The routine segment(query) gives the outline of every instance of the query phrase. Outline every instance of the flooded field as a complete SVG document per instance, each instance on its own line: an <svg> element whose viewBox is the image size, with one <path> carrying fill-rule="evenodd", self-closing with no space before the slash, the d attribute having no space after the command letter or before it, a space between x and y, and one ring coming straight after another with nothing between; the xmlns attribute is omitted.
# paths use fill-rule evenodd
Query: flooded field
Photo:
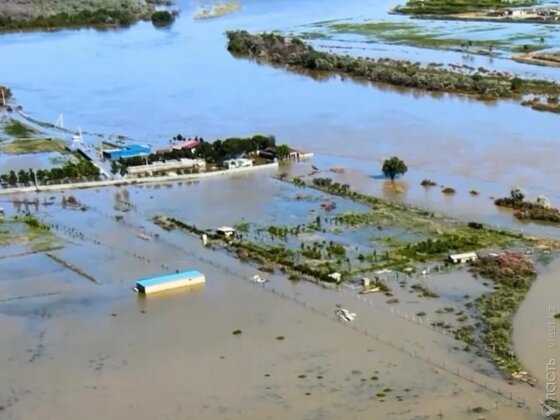
<svg viewBox="0 0 560 420"><path fill-rule="evenodd" d="M466 304L492 288L464 270L435 272L425 277L385 275L398 304L388 304L385 294L359 295L353 284L332 290L274 272L263 287L250 282L258 267L242 263L224 251L203 248L200 240L177 230L168 232L151 223L154 215L163 214L207 228L252 223L262 226L312 223L327 198L320 192L298 189L261 173L155 186L97 189L1 198L7 216L27 210L52 226L52 232L64 240L64 248L50 250L51 256L23 244L0 247L0 372L0 419L187 418L368 418L539 419L545 379L543 368L552 355L546 340L546 316L550 306L558 305L558 260L544 266L514 322L515 351L538 385L508 384L488 360L454 339L444 325L459 325L471 315ZM209 139L272 133L280 141L315 152L314 166L358 191L403 202L469 221L473 220L538 235L560 237L557 227L521 223L494 205L492 197L504 196L515 184L525 188L531 200L541 193L560 206L558 160L557 115L523 108L513 101L484 102L453 95L436 95L325 76L315 78L234 58L226 50L226 29L302 33L318 22L360 20L407 20L385 14L396 2L332 1L328 7L315 0L244 0L237 12L212 20L194 20L199 4L189 0L176 1L182 12L171 28L155 30L148 22L117 30L68 30L0 35L0 50L6 58L2 80L30 116L53 122L63 111L66 126L92 133L121 134L162 147L177 133ZM502 53L496 58L400 45L352 36L313 40L313 45L354 55L397 58L496 69L528 76L558 79L557 70L513 62ZM143 299L131 291L137 278L195 268L207 275L204 287ZM514 25L478 31L481 23L420 23L426 28L475 39L542 35L539 27ZM393 154L405 160L410 169L401 181L403 193L391 193L379 175L382 160ZM54 154L13 156L0 154L1 171L51 166ZM366 250L377 231L365 229L329 236ZM355 323L345 325L333 316L338 304L359 314ZM364 206L338 198L336 212L360 212ZM63 198L71 195L88 207L86 212L62 206ZM306 175L311 170L308 162L279 170L294 175ZM415 283L436 291L440 298L420 297ZM557 44L558 33L552 28L545 36L546 44ZM439 185L428 189L419 185L427 177ZM441 194L443 185L457 189L455 196ZM340 174L327 171L335 167L345 168Z"/></svg>
<svg viewBox="0 0 560 420"><path fill-rule="evenodd" d="M0 261L0 282L3 291L0 320L6 339L0 349L0 367L8 380L0 384L0 404L7 419L44 418L73 418L84 410L111 418L133 417L261 418L320 418L329 417L362 418L373 414L401 418L449 416L468 419L479 409L488 418L538 419L537 415L538 390L524 385L509 386L487 360L468 351L443 328L432 328L432 321L455 323L466 293L473 299L488 288L464 271L436 274L421 281L440 294L440 299L420 298L409 287L420 279L388 276L386 280L402 303L388 306L382 294L360 298L351 286L332 291L304 281L292 282L280 274L271 274L266 286L253 286L249 280L257 269L223 253L204 248L199 239L178 231L166 232L149 221L154 214L166 213L210 228L252 220L264 224L307 219L319 210L325 196L254 174L223 179L149 187L71 192L78 201L89 207L85 212L62 207L62 192L39 197L55 204L28 209L53 226L53 231L66 241L66 247L51 253L96 279L92 282L39 253ZM142 298L130 291L136 278L195 267L206 274L207 284L189 291ZM358 313L358 321L349 329L332 315L338 303ZM146 376L159 383L157 394L146 388ZM340 210L360 210L359 206L339 200ZM8 216L22 207L4 205ZM316 199L298 200L297 194L307 194ZM126 198L130 204L124 213L121 201ZM34 377L56 384L48 387ZM140 231L152 240L141 239Z"/></svg>

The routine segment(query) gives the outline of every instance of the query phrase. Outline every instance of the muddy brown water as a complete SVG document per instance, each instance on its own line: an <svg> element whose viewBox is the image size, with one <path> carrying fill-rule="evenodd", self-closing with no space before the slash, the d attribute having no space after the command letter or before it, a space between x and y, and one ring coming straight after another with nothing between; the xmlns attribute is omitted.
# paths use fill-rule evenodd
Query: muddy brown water
<svg viewBox="0 0 560 420"><path fill-rule="evenodd" d="M147 221L155 213L169 214L202 227L237 223L240 216L265 224L308 217L308 204L293 200L295 195L306 191L269 179L251 175L222 180L170 186L127 188L129 199L138 209L124 214L124 222L116 222L113 209L116 189L72 193L92 209L82 212L55 205L39 209L42 218L59 226L58 232L69 241L66 248L53 252L97 278L99 286L68 271L42 255L0 261L0 285L8 301L0 303L0 321L5 338L0 346L0 366L7 380L0 383L0 402L8 419L81 417L134 418L357 418L376 416L407 419L419 415L470 418L469 409L479 406L487 408L486 418L537 418L538 390L519 385L510 388L487 362L457 348L458 344L451 338L390 313L382 296L370 296L367 301L358 301L354 292L340 293L305 282L290 282L280 275L272 275L264 290L247 281L257 270L218 251L205 250L198 239L180 232L165 232ZM164 272L192 268L200 269L208 276L206 285L191 290L141 299L131 291L135 279ZM438 275L425 280L445 298L436 302L421 301L404 291L399 311L432 313L468 290L474 297L481 285L458 274L454 276ZM358 313L357 328L367 330L371 336L350 329L332 318L338 303ZM479 386L484 383L525 400L531 409L520 409L514 403ZM140 229L161 237L147 242L136 236ZM75 236L77 230L100 244ZM62 194L49 194L60 204ZM231 335L235 329L243 330L240 336ZM391 387L384 397L376 394ZM433 363L447 368L435 369ZM469 382L473 376L479 385Z"/></svg>
<svg viewBox="0 0 560 420"><path fill-rule="evenodd" d="M102 214L40 207L41 218L78 229L103 242L103 247L63 233L71 242L57 253L99 279L97 286L38 255L0 261L0 371L0 419L149 418L411 418L415 416L473 418L470 407L487 407L486 418L539 419L538 398L542 398L542 368L550 353L544 340L543 311L558 297L557 262L534 285L515 322L515 345L521 359L540 382L536 389L515 385L510 391L525 398L531 409L518 409L513 403L340 324L301 305L245 283L255 269L201 248L199 242L177 232L160 232L166 241L145 241L137 237L137 230L111 221L114 189L74 192L78 198L99 208ZM259 132L275 134L278 140L317 152L314 162L323 168L342 166L348 170L340 177L362 191L383 196L383 181L370 177L379 174L380 162L389 155L400 155L409 165L406 193L393 198L454 215L541 234L559 235L557 229L533 225L522 226L493 206L489 197L503 195L515 184L525 187L532 198L541 193L560 205L556 129L558 116L526 109L513 102L486 103L458 96L436 96L335 78L318 79L233 58L225 50L225 29L286 30L315 21L361 16L382 19L393 2L333 1L328 8L318 1L246 0L241 12L211 21L193 21L194 2L177 1L183 12L173 27L159 31L144 23L118 31L79 30L1 35L0 52L11 58L3 64L3 84L10 85L18 102L33 116L52 121L63 111L67 126L111 134L121 133L161 146L177 133L215 138ZM129 188L131 200L141 210L124 216L131 223L148 227L147 219L158 212L214 226L249 220L275 224L299 213L286 199L286 191L257 175L221 180L206 180L194 185ZM455 349L452 341L350 297L305 283L291 284L279 276L271 279L283 294L297 297L321 312L331 314L336 303L344 303L359 313L359 325L422 355L474 373L489 366ZM200 289L143 300L130 292L134 279L171 270L197 267L209 277L206 285ZM382 47L405 58L473 63L459 55ZM426 191L418 185L424 177L457 189L455 197L444 197L437 188ZM550 70L514 64L520 72L546 76ZM441 290L454 296L463 278L459 275ZM241 273L241 279L201 260L200 256ZM509 390L492 372L487 381ZM478 198L466 194L472 188L482 191ZM392 388L385 397L375 396L386 387ZM240 337L230 334L235 329L244 330ZM433 288L443 279L432 278ZM413 302L406 309L417 310Z"/></svg>

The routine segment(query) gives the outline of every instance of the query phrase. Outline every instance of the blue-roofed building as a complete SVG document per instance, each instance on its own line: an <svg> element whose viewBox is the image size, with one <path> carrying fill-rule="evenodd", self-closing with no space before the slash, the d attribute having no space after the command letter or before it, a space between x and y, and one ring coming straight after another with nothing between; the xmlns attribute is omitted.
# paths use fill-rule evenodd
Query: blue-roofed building
<svg viewBox="0 0 560 420"><path fill-rule="evenodd" d="M132 145L128 145L121 148L112 149L103 151L103 156L108 159L115 160L123 158L130 158L140 156L145 156L151 153L151 145L138 145L134 144Z"/></svg>
<svg viewBox="0 0 560 420"><path fill-rule="evenodd" d="M139 280L136 283L136 288L138 292L146 294L179 288L204 283L205 281L205 276L198 271L194 270L179 272L165 275L157 276Z"/></svg>

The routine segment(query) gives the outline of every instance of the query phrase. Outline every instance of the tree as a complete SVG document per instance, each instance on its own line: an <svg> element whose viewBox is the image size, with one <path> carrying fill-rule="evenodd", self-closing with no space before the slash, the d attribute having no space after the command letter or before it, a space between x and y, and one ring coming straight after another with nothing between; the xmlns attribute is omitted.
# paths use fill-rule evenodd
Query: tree
<svg viewBox="0 0 560 420"><path fill-rule="evenodd" d="M120 170L120 174L121 176L125 176L127 173L127 167L123 165L121 165Z"/></svg>
<svg viewBox="0 0 560 420"><path fill-rule="evenodd" d="M26 186L29 182L29 173L26 171L22 169L18 171L18 178L20 183Z"/></svg>
<svg viewBox="0 0 560 420"><path fill-rule="evenodd" d="M174 21L174 17L173 14L168 11L164 10L160 10L162 11L156 11L152 14L151 19L154 26L165 26L169 25Z"/></svg>
<svg viewBox="0 0 560 420"><path fill-rule="evenodd" d="M12 186L16 186L18 182L18 178L15 172L16 171L11 170L9 173L8 180L9 185Z"/></svg>
<svg viewBox="0 0 560 420"><path fill-rule="evenodd" d="M28 171L28 174L30 182L34 184L36 183L36 175L33 169L31 167Z"/></svg>
<svg viewBox="0 0 560 420"><path fill-rule="evenodd" d="M382 171L384 175L392 180L394 180L397 175L404 175L408 169L406 165L402 160L395 156L385 160L383 164Z"/></svg>
<svg viewBox="0 0 560 420"><path fill-rule="evenodd" d="M523 189L519 187L515 187L510 191L510 195L513 202L516 203L521 203L524 201L525 195Z"/></svg>
<svg viewBox="0 0 560 420"><path fill-rule="evenodd" d="M115 174L119 173L119 165L117 161L113 160L111 163L111 167L110 170L113 175L117 175Z"/></svg>
<svg viewBox="0 0 560 420"><path fill-rule="evenodd" d="M287 145L283 144L284 145L279 145L276 150L277 152L278 157L280 160L285 159L289 156L290 152L290 148Z"/></svg>

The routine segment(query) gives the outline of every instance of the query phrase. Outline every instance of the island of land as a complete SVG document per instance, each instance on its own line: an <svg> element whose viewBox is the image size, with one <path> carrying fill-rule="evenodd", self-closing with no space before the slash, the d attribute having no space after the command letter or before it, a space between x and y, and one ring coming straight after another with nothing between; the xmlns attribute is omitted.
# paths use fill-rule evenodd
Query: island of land
<svg viewBox="0 0 560 420"><path fill-rule="evenodd" d="M423 66L409 61L383 58L378 59L344 56L316 50L296 37L287 37L273 33L251 34L246 31L229 31L227 35L229 40L228 49L234 55L285 67L289 69L323 73L418 89L435 92L463 93L482 100L491 100L503 98L520 100L526 95L533 95L538 98L547 97L557 97L560 93L560 85L554 81L520 78L506 73L476 69L470 72L455 68L449 69L434 65ZM533 105L522 101L523 105Z"/></svg>
<svg viewBox="0 0 560 420"><path fill-rule="evenodd" d="M167 11L156 11L155 6L160 4L160 0L75 0L71 1L59 0L21 0L19 1L6 1L0 2L0 30L5 32L12 31L34 29L46 29L89 26L98 27L123 26L131 24L141 20L149 20L151 17L155 24L161 23L162 19L166 22L172 19L171 13Z"/></svg>

